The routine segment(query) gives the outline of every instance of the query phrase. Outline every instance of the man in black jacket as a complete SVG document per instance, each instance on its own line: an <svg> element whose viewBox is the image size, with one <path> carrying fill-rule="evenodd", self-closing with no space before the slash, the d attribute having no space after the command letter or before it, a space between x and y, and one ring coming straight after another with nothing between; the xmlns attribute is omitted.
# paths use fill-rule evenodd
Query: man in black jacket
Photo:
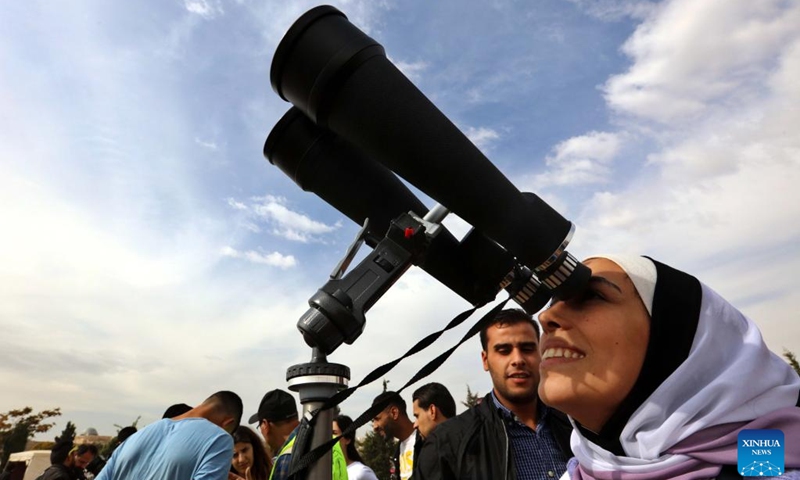
<svg viewBox="0 0 800 480"><path fill-rule="evenodd" d="M51 464L37 480L78 480L84 478L83 471L87 466L98 454L98 450L96 446L92 445L82 445L74 447L71 439L66 439L57 442L51 451Z"/></svg>
<svg viewBox="0 0 800 480"><path fill-rule="evenodd" d="M412 396L412 408L415 419L414 426L418 431L421 438L427 438L438 425L455 416L456 405L452 396L445 386L439 383L431 382L415 390Z"/></svg>
<svg viewBox="0 0 800 480"><path fill-rule="evenodd" d="M571 455L569 448L570 424L564 415L543 405L537 396L540 356L538 350L539 328L533 319L521 309L502 310L481 331L483 369L489 372L493 383L493 391L484 397L479 405L438 426L424 443L415 462L414 480L462 480L466 479L523 480L559 478L566 470L566 461Z"/></svg>

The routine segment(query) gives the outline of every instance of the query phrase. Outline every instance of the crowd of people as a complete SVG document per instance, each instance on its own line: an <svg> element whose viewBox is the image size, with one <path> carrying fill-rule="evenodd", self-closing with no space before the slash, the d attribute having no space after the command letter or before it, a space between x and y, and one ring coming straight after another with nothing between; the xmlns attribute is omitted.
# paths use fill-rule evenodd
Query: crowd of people
<svg viewBox="0 0 800 480"><path fill-rule="evenodd" d="M402 395L387 390L375 398L372 405L386 405L371 421L374 432L397 441L390 469L391 480L572 479L733 479L748 473L737 470L738 434L745 430L780 430L785 435L784 468L767 473L779 478L800 480L800 376L785 362L766 347L755 324L698 279L647 257L601 256L584 261L593 273L584 292L567 299L555 298L536 320L520 309L505 309L486 322L480 332L481 360L494 388L475 406L456 416L455 401L446 387L436 382L421 386L411 394L413 421ZM296 400L290 393L277 389L267 392L249 421L253 428L241 424L242 401L235 392L219 391L197 406L172 405L161 420L137 431L133 427L119 431L120 443L96 478L100 480L150 479L241 480L288 480L300 422ZM374 471L361 459L354 432L342 435L354 422L349 416L338 415L331 428L337 439L331 454L332 480L378 480ZM39 480L76 480L99 457L96 447L63 443L52 449L51 464Z"/></svg>

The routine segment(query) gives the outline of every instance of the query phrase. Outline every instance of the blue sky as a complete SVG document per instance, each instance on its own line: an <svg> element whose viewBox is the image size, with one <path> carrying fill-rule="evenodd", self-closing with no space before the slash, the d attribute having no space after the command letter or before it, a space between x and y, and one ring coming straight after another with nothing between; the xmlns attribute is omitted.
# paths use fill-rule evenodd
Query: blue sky
<svg viewBox="0 0 800 480"><path fill-rule="evenodd" d="M269 87L269 66L280 37L313 2L178 0L124 3L77 0L57 7L42 1L13 1L0 4L0 326L1 411L25 405L63 408L59 429L67 420L108 434L139 416L149 424L172 402L197 403L217 389L237 390L251 413L266 390L282 386L286 366L307 360L308 351L293 326L357 232L357 225L314 196L304 192L261 156L265 136L289 107ZM331 2L386 48L388 56L520 189L534 191L578 226L571 250L578 258L601 252L645 253L698 276L756 320L773 351L800 350L795 284L800 265L800 133L800 4L777 0L555 1L349 1ZM341 347L330 359L351 366L356 381L377 364L390 360L469 306L421 271L411 269L368 314L367 330L355 345ZM477 340L466 345L431 379L444 383L462 400L468 386L484 394L491 384L480 366ZM408 360L388 376L393 387L402 383L436 352ZM342 408L354 416L367 407L380 386L354 395ZM445 223L459 234L469 226L452 216ZM445 337L439 352L463 334L459 331Z"/></svg>

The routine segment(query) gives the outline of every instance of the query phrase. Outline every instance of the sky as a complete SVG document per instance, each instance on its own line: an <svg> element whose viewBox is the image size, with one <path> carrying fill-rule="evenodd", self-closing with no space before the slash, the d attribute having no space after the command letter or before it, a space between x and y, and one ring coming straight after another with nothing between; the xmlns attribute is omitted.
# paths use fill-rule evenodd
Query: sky
<svg viewBox="0 0 800 480"><path fill-rule="evenodd" d="M305 0L146 0L135 2L13 0L0 3L0 394L0 412L25 406L63 409L51 438L69 421L107 436L141 416L140 426L154 421L173 403L197 404L216 390L236 390L251 415L266 390L285 387L285 368L311 358L294 325L358 232L358 226L315 195L302 190L262 156L263 140L290 106L271 90L269 75L274 50L293 21L316 4ZM666 0L658 2L618 0L440 0L343 0L330 3L385 47L389 59L521 190L535 192L577 227L569 250L578 258L609 252L646 254L697 276L755 320L773 352L800 351L799 298L795 287L800 255L800 3L789 0ZM368 312L366 330L353 345L342 345L328 360L349 366L355 383L470 306L421 270L412 267ZM492 384L481 366L478 340L471 340L428 380L444 383L459 402L471 390L485 395ZM387 374L390 389L404 384L422 365L462 337L467 324ZM363 388L342 405L343 412L357 417L382 389L378 384ZM452 214L444 224L462 236L471 226Z"/></svg>

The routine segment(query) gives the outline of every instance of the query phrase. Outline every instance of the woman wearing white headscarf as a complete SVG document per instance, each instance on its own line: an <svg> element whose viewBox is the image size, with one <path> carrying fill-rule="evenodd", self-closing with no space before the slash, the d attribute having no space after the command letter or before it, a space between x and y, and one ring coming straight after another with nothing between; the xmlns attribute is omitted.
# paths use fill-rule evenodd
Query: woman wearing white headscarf
<svg viewBox="0 0 800 480"><path fill-rule="evenodd" d="M592 269L592 279L583 295L564 301L556 301L538 316L543 328L540 346L542 356L539 395L545 403L568 414L575 427L570 444L575 455L564 478L579 479L686 479L741 478L737 471L737 434L744 429L780 429L785 434L785 472L772 471L765 474L800 479L800 410L798 406L800 378L784 361L767 349L755 324L696 278L645 257L608 256L591 258L584 263Z"/></svg>

